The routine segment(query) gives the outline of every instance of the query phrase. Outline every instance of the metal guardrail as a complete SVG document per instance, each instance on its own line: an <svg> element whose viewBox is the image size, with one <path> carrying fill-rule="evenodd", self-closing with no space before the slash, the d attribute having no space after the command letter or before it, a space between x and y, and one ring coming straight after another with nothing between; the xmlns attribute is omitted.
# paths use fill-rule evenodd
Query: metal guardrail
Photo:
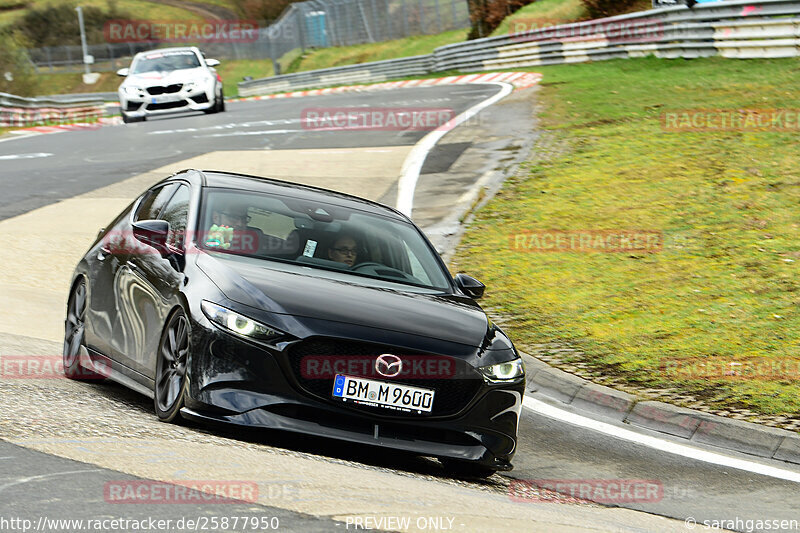
<svg viewBox="0 0 800 533"><path fill-rule="evenodd" d="M268 78L239 83L239 93L248 96L343 83L364 83L451 70L469 72L655 55L664 58L692 58L718 55L731 58L768 58L800 56L800 14L800 0L735 0L715 3L698 4L691 9L681 6L662 8L591 21L562 25L442 46L429 55L333 68ZM635 30L650 37L625 38L615 34L614 29L625 28L629 33Z"/></svg>
<svg viewBox="0 0 800 533"><path fill-rule="evenodd" d="M98 100L102 102L118 102L119 99L117 91L113 92L103 92L81 93L50 95L42 97L48 99L59 102L68 103L78 101L84 101L89 100L93 101Z"/></svg>
<svg viewBox="0 0 800 533"><path fill-rule="evenodd" d="M50 123L71 122L77 120L96 119L101 117L104 113L103 100L95 96L87 97L80 95L68 95L72 98L27 98L5 93L0 93L0 126L7 127L21 127L30 125Z"/></svg>
<svg viewBox="0 0 800 533"><path fill-rule="evenodd" d="M431 55L424 55L390 60L310 71L243 82L238 83L239 96L249 96L266 94L282 91L343 84L385 81L392 78L413 76L426 74L432 71L433 65L433 59Z"/></svg>

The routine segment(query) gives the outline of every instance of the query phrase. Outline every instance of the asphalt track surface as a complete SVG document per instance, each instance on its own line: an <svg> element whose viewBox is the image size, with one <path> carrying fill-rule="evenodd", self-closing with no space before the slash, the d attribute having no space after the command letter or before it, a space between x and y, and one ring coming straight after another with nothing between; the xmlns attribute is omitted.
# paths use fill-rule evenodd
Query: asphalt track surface
<svg viewBox="0 0 800 533"><path fill-rule="evenodd" d="M252 101L229 105L226 112L214 115L199 114L153 118L125 126L41 135L0 142L0 190L5 191L0 200L0 220L131 177L164 165L214 151L229 150L264 150L398 146L413 146L427 131L313 131L303 128L301 121L303 109L312 108L366 107L371 108L448 108L458 114L498 91L495 85L465 85L295 98Z"/></svg>
<svg viewBox="0 0 800 533"><path fill-rule="evenodd" d="M0 142L0 220L109 185L169 163L220 150L246 150L391 146L411 146L422 138L424 131L315 132L302 129L299 118L304 107L384 106L447 107L460 113L498 91L497 86L454 86L334 95L294 99L245 102L231 105L226 113L164 118L126 126L34 136ZM512 480L650 480L664 488L659 496L648 501L610 504L681 520L691 519L685 530L708 531L702 521L721 520L739 531L793 531L800 520L800 484L669 454L545 417L525 408L520 425L520 441L513 472L502 475ZM0 441L0 515L62 513L98 504L84 514L87 518L104 513L103 502L95 502L81 490L83 485L121 478L119 473L20 448ZM314 444L286 437L279 445L329 457L362 460L365 464L431 475L431 467L414 459L394 458L346 446ZM328 520L244 502L236 511L281 517L281 530L318 531L335 529ZM74 470L93 471L78 482L51 477L38 479L36 483L14 483L22 478ZM428 165L447 167L460 153L445 149L432 152ZM726 452L733 456L797 472L797 466ZM184 515L204 511L199 507L164 512ZM146 516L148 509L130 510L130 516ZM780 528L775 520L796 521ZM141 400L143 410L149 402Z"/></svg>

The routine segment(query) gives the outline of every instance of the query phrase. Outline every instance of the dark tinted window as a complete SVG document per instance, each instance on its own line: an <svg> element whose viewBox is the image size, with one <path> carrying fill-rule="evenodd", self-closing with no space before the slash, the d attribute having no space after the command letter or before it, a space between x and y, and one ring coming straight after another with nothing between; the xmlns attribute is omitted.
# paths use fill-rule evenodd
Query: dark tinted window
<svg viewBox="0 0 800 533"><path fill-rule="evenodd" d="M178 184L170 184L165 186L149 191L140 205L137 211L134 221L157 219L161 210L177 188Z"/></svg>
<svg viewBox="0 0 800 533"><path fill-rule="evenodd" d="M180 248L183 246L185 231L187 223L187 217L190 198L190 191L189 187L185 185L181 185L164 208L159 218L167 221L170 225L170 232L168 236L167 244L176 248Z"/></svg>
<svg viewBox="0 0 800 533"><path fill-rule="evenodd" d="M449 289L449 274L417 228L407 222L326 202L259 193L206 187L204 191L198 244L206 250L295 265L317 270L318 275L327 276L326 272L334 272L333 277L340 279L343 274L429 288Z"/></svg>

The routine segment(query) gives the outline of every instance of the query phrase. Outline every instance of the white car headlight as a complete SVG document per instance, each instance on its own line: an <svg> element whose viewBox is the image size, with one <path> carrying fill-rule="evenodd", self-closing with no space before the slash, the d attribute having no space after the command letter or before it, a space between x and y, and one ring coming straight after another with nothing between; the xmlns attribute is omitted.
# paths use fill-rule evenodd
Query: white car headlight
<svg viewBox="0 0 800 533"><path fill-rule="evenodd" d="M478 369L483 375L485 380L491 383L503 383L517 380L525 374L525 368L522 359L518 358L507 362L481 367Z"/></svg>
<svg viewBox="0 0 800 533"><path fill-rule="evenodd" d="M208 319L217 325L223 328L243 336L259 340L269 340L283 335L283 333L219 305L203 300L201 304L201 308Z"/></svg>
<svg viewBox="0 0 800 533"><path fill-rule="evenodd" d="M139 96L143 91L144 90L140 87L134 86L124 86L123 89L126 94L133 96Z"/></svg>

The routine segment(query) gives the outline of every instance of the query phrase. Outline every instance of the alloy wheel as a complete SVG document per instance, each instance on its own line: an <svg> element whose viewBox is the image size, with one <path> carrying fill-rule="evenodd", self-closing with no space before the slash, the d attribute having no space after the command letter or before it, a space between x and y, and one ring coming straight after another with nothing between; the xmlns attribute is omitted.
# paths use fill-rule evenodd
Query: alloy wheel
<svg viewBox="0 0 800 533"><path fill-rule="evenodd" d="M162 337L159 349L156 372L155 391L155 404L156 412L160 419L167 422L172 422L177 418L182 407L186 383L186 376L189 348L189 333L188 322L185 315L182 311L177 311L170 319Z"/></svg>

